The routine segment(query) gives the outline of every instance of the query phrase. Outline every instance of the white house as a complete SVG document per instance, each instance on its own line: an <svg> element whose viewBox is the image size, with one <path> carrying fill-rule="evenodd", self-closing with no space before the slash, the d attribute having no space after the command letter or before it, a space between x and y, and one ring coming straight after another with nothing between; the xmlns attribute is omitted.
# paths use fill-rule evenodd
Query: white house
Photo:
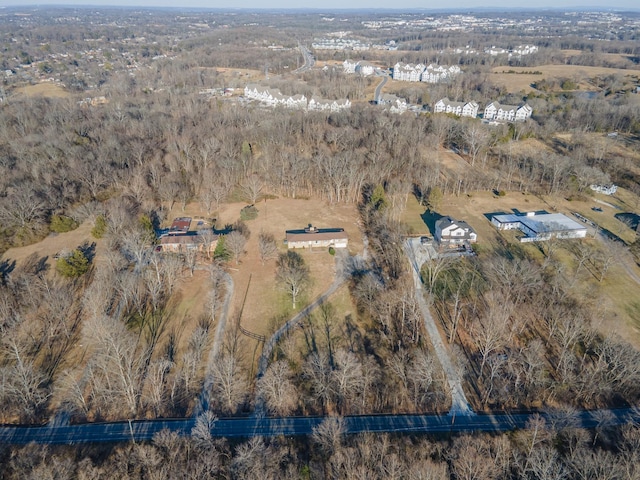
<svg viewBox="0 0 640 480"><path fill-rule="evenodd" d="M359 62L348 59L346 59L343 63L343 69L344 73L351 74L355 73L358 63Z"/></svg>
<svg viewBox="0 0 640 480"><path fill-rule="evenodd" d="M420 81L421 75L425 69L425 65L421 64L414 65L410 64L395 63L393 70L393 74L392 78L395 80L405 81L416 82Z"/></svg>
<svg viewBox="0 0 640 480"><path fill-rule="evenodd" d="M434 106L433 112L438 113L451 113L459 116L462 112L462 108L464 104L463 102L454 102L450 101L447 97L439 100Z"/></svg>
<svg viewBox="0 0 640 480"><path fill-rule="evenodd" d="M617 191L617 187L614 183L610 185L590 185L591 190L600 193L607 195L612 195L616 193Z"/></svg>
<svg viewBox="0 0 640 480"><path fill-rule="evenodd" d="M378 104L385 105L389 105L389 111L392 113L403 113L408 110L408 106L406 100L397 96L393 94L385 94L383 93L378 100Z"/></svg>
<svg viewBox="0 0 640 480"><path fill-rule="evenodd" d="M477 117L478 113L479 106L477 102L472 101L464 104L461 116L475 118Z"/></svg>
<svg viewBox="0 0 640 480"><path fill-rule="evenodd" d="M319 99L313 96L309 102L308 101L307 109L311 111L325 111L336 112L347 109L351 108L351 103L349 99L337 100L329 100Z"/></svg>
<svg viewBox="0 0 640 480"><path fill-rule="evenodd" d="M516 55L527 55L535 53L538 51L538 47L534 45L520 45L513 49L512 53Z"/></svg>
<svg viewBox="0 0 640 480"><path fill-rule="evenodd" d="M532 116L532 108L527 104L524 105L518 108L516 112L515 121L525 121Z"/></svg>
<svg viewBox="0 0 640 480"><path fill-rule="evenodd" d="M465 222L455 220L447 216L436 221L435 226L435 239L441 247L448 248L457 248L475 243L477 240L477 235L474 229Z"/></svg>
<svg viewBox="0 0 640 480"><path fill-rule="evenodd" d="M495 56L508 53L509 52L505 49L500 47L493 46L490 48L485 49L485 53L486 53L492 56Z"/></svg>
<svg viewBox="0 0 640 480"><path fill-rule="evenodd" d="M246 98L252 100L256 100L267 106L273 107L280 106L294 109L323 110L335 112L346 109L351 108L351 103L348 99L331 101L314 98L308 100L306 96L299 94L291 96L286 96L282 95L279 89L271 89L257 85L252 84L245 86L244 93Z"/></svg>
<svg viewBox="0 0 640 480"><path fill-rule="evenodd" d="M505 121L509 122L518 121L524 121L532 116L532 108L527 104L520 106L502 105L498 102L493 101L486 106L484 112L484 119L488 120Z"/></svg>
<svg viewBox="0 0 640 480"><path fill-rule="evenodd" d="M491 102L485 107L484 112L483 118L488 120L492 120L495 119L499 106L499 102Z"/></svg>
<svg viewBox="0 0 640 480"><path fill-rule="evenodd" d="M507 214L494 215L490 222L499 230L506 230L517 229L524 233L525 237L520 238L520 242L546 241L552 238L569 239L586 237L587 228L562 214L556 213L554 214L544 213L529 212L523 215Z"/></svg>
<svg viewBox="0 0 640 480"><path fill-rule="evenodd" d="M435 66L431 64L425 68L425 69L421 74L420 81L428 83L437 83L445 81L461 72L460 68L456 65L450 66L441 66L439 65Z"/></svg>
<svg viewBox="0 0 640 480"><path fill-rule="evenodd" d="M454 115L475 118L477 116L479 105L475 102L453 102L445 97L434 104L434 113L449 113Z"/></svg>
<svg viewBox="0 0 640 480"><path fill-rule="evenodd" d="M375 72L376 67L372 64L367 62L359 62L357 66L355 71L359 74L365 76L373 75Z"/></svg>

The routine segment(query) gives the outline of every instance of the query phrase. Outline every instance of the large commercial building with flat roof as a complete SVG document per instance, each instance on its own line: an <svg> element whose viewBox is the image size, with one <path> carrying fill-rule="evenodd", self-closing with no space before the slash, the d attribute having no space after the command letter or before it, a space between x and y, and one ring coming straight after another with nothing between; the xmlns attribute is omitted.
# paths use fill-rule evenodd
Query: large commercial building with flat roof
<svg viewBox="0 0 640 480"><path fill-rule="evenodd" d="M587 233L587 228L566 216L559 213L542 213L530 212L525 214L501 214L492 216L491 223L499 230L505 230L518 229L524 233L525 237L520 238L520 242L545 241L554 238L566 239L581 238L585 238Z"/></svg>

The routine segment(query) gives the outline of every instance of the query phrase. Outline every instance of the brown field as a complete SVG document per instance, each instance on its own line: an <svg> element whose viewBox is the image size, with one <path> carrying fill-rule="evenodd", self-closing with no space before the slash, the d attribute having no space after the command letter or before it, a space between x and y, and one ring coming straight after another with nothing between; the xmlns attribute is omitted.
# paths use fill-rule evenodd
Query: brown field
<svg viewBox="0 0 640 480"><path fill-rule="evenodd" d="M502 86L507 89L510 93L526 92L535 92L538 91L530 85L543 79L552 78L569 78L579 80L578 84L581 91L593 91L595 87L587 81L591 78L598 76L617 74L627 78L627 80L640 77L640 71L638 70L572 65L543 65L534 67L510 67L502 66L493 68L491 78L494 83ZM543 75L505 73L508 71L522 72L535 71L540 71Z"/></svg>
<svg viewBox="0 0 640 480"><path fill-rule="evenodd" d="M99 260L101 242L93 238L90 233L93 226L92 222L87 221L82 224L74 231L58 234L52 233L41 241L37 243L21 247L10 248L2 256L2 260L13 260L19 265L26 259L36 253L40 258L47 257L47 262L52 272L54 265L54 255L64 249L73 249L81 245L85 242L96 242L96 260Z"/></svg>
<svg viewBox="0 0 640 480"><path fill-rule="evenodd" d="M245 85L264 79L264 72L259 70L234 68L215 67L211 69L214 70L224 78L229 84L225 86L230 86L236 89L244 88ZM241 94L240 90L236 90L235 94Z"/></svg>
<svg viewBox="0 0 640 480"><path fill-rule="evenodd" d="M12 92L15 94L30 96L39 96L57 98L62 98L69 97L70 93L61 86L53 83L40 83L35 85L29 85L17 88Z"/></svg>
<svg viewBox="0 0 640 480"><path fill-rule="evenodd" d="M275 283L275 261L271 260L264 265L260 262L258 250L258 236L261 231L271 232L279 242L284 239L286 229L302 228L311 223L319 227L343 227L347 232L350 239L349 250L353 253L362 251L362 239L358 224L358 217L355 205L330 205L317 200L273 199L260 202L256 205L260 212L258 218L246 222L252 233L246 247L246 255L241 258L237 266L233 260L229 264L229 270L234 281L234 293L230 307L230 319L236 318L240 311L246 293L246 301L242 310L241 325L246 329L257 334L267 336L294 314L290 300L280 291ZM323 248L321 251L313 252L299 250L310 268L313 282L310 291L305 294L298 305L298 310L328 288L334 279L335 259ZM231 203L222 206L217 223L219 227L237 221L240 217L240 210L246 203ZM198 204L190 204L183 212L179 207L175 207L168 217L205 215ZM192 312L196 311L195 303L206 301L206 288L198 294L193 290L184 293L182 302L192 302ZM255 342L247 338L246 347L250 355L255 347ZM280 250L285 252L285 246L281 242Z"/></svg>
<svg viewBox="0 0 640 480"><path fill-rule="evenodd" d="M620 210L592 201L596 199L624 207L624 211L634 211L630 208L632 193L619 189L620 193L613 197L595 194L591 200L583 201L569 201L563 198L540 197L518 192L508 192L506 196L499 197L489 192L474 192L469 195L454 196L446 195L438 212L441 215L449 215L454 218L467 221L477 232L481 254L491 254L500 234L490 223L484 214L498 212L511 212L514 208L523 211L543 210L564 213L571 217L571 212L578 212L627 241L635 240L635 233L627 226L613 216ZM640 347L640 332L638 322L630 315L629 311L634 300L640 297L640 286L626 272L620 264L612 266L602 284L593 277L583 279L573 293L595 303L594 316L597 320L596 327L604 333L615 332L635 345ZM403 220L418 234L431 233L420 217L425 211L413 197L407 204L407 209ZM537 254L537 248L531 244L522 245L534 258ZM511 241L516 241L514 232L505 232L502 237ZM628 261L627 266L640 276L640 268ZM603 207L602 213L591 210L593 206ZM598 246L600 243L593 240L587 240ZM571 257L567 251L566 259Z"/></svg>

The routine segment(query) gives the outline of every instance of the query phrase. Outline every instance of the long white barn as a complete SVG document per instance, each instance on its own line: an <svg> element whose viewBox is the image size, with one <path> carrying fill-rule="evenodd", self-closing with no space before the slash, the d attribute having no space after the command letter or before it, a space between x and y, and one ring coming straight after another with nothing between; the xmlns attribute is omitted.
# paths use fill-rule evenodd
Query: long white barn
<svg viewBox="0 0 640 480"><path fill-rule="evenodd" d="M579 238L585 238L587 233L587 228L562 214L558 213L548 214L550 213L537 214L534 212L530 212L524 215L508 214L493 215L491 222L498 230L505 230L518 229L524 233L525 237L520 238L520 242L546 241L552 238L568 239Z"/></svg>

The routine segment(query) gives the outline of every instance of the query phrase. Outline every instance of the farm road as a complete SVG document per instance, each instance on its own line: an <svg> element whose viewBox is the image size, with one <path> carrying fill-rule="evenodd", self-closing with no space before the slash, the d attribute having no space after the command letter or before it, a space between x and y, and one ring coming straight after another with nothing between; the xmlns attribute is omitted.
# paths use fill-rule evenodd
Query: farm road
<svg viewBox="0 0 640 480"><path fill-rule="evenodd" d="M262 377L266 370L270 358L274 348L281 337L300 322L316 308L326 301L345 281L348 278L344 271L346 259L349 253L345 250L336 250L335 263L336 261L336 271L334 280L328 289L318 297L310 304L289 320L273 334L265 344L260 358L258 363L257 378Z"/></svg>

